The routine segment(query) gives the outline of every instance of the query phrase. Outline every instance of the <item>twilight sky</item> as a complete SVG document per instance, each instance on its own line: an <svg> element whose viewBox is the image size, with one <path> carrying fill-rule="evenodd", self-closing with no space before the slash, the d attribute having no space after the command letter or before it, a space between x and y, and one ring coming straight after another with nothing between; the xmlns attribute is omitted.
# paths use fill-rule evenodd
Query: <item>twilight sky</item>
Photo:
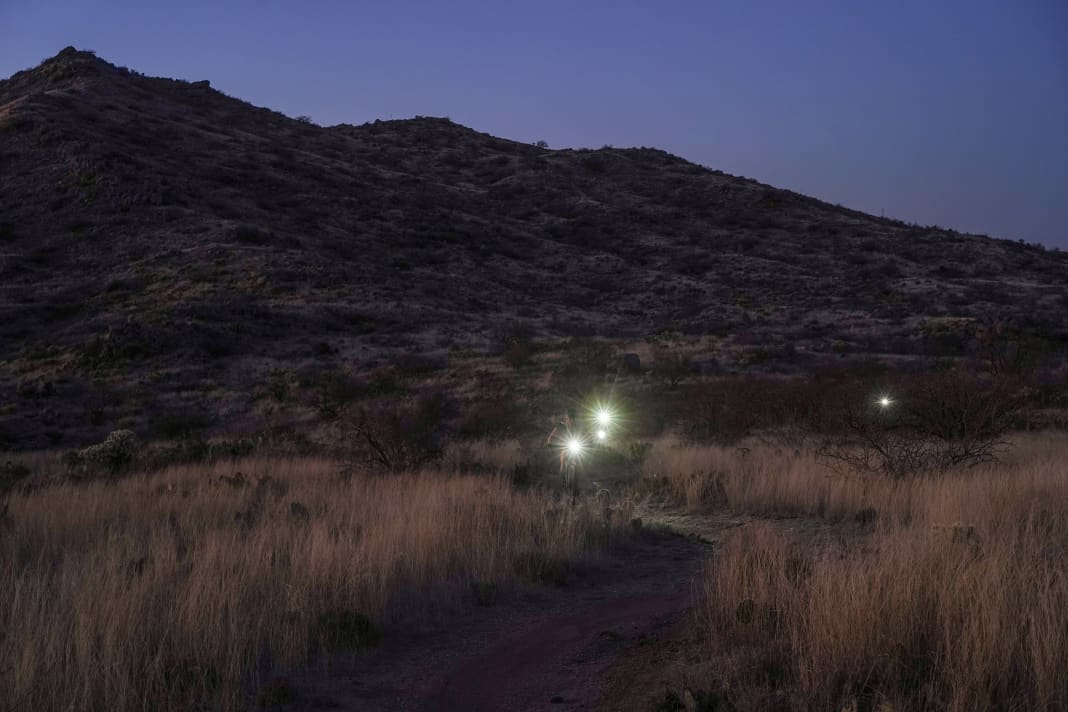
<svg viewBox="0 0 1068 712"><path fill-rule="evenodd" d="M309 114L322 125L424 115L444 116L481 131L522 141L547 140L551 147L655 146L702 164L863 210L915 222L1068 248L1068 3L1064 0L691 0L449 1L375 0L184 0L180 2L53 0L0 0L0 75L6 77L72 45L147 74L213 82L214 88L290 115Z"/></svg>

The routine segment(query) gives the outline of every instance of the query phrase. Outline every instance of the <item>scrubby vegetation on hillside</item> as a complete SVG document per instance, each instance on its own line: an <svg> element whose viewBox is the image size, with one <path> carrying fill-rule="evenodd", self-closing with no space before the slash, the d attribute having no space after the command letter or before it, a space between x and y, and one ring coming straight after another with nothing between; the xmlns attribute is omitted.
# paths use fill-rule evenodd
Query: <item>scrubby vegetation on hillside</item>
<svg viewBox="0 0 1068 712"><path fill-rule="evenodd" d="M636 338L663 331L720 340L715 366L797 372L830 360L892 355L905 362L936 350L943 357L960 357L967 340L960 327L977 319L997 319L1063 336L1068 332L1068 255L1033 246L885 220L702 167L655 149L554 150L488 136L442 119L425 118L323 128L219 94L205 83L146 77L70 48L0 83L0 195L6 197L0 223L0 401L0 438L19 448L82 447L118 428L141 430L169 412L221 412L265 420L255 393L276 372L343 369L357 378L404 357L420 368L439 367L453 349L492 352L506 332L561 339L573 336ZM522 340L509 346L514 364L525 359ZM664 378L678 380L680 364L665 364Z"/></svg>

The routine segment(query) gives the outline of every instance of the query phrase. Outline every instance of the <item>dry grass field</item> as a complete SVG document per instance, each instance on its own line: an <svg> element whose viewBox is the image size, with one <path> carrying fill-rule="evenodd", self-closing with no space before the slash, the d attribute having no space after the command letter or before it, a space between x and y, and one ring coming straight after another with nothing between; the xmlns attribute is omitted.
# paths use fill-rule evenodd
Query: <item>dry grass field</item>
<svg viewBox="0 0 1068 712"><path fill-rule="evenodd" d="M383 620L414 615L436 597L464 595L517 578L553 581L588 548L601 544L630 517L628 503L591 499L576 507L564 506L551 494L518 491L499 476L425 472L388 476L341 476L339 464L328 460L259 458L212 466L177 467L149 476L136 475L116 482L64 485L11 497L0 534L0 674L7 709L189 710L205 699L215 699L228 709L242 706L271 672L322 655L373 645Z"/></svg>
<svg viewBox="0 0 1068 712"><path fill-rule="evenodd" d="M1068 708L1068 442L1063 433L1018 438L1002 463L930 477L896 480L837 475L810 456L756 447L752 451L661 443L650 457L648 473L654 485L688 508L721 507L762 517L739 530L708 566L700 617L705 630L704 685L721 688L739 709L900 710L1062 710ZM826 527L782 526L782 516L796 523L818 518Z"/></svg>
<svg viewBox="0 0 1068 712"><path fill-rule="evenodd" d="M0 682L8 709L190 710L209 701L223 710L278 703L273 678L304 664L373 647L394 621L417 620L437 603L467 600L514 580L553 582L587 552L622 534L633 515L633 503L648 497L700 514L725 511L748 520L711 556L697 585L695 662L676 672L680 688L715 690L739 710L1059 710L1068 703L1068 443L1060 433L1015 436L998 463L923 477L893 479L838 473L813 454L762 444L738 447L702 446L666 437L654 443L637 486L622 498L588 497L572 508L550 490L516 488L504 475L520 458L517 442L450 444L435 470L388 475L352 474L335 459L262 457L208 465L187 465L113 481L62 484L12 493L0 536L0 632ZM489 472L464 474L476 462Z"/></svg>

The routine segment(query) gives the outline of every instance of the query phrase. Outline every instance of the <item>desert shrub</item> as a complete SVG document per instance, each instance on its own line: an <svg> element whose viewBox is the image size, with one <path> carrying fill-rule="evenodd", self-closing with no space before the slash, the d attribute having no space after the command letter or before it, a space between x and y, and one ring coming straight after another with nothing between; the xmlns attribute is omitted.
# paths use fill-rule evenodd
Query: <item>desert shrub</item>
<svg viewBox="0 0 1068 712"><path fill-rule="evenodd" d="M441 391L431 391L402 402L380 402L351 409L343 416L341 427L350 444L352 457L376 468L391 472L417 468L439 457L446 438L451 430L456 412L456 405L452 397Z"/></svg>
<svg viewBox="0 0 1068 712"><path fill-rule="evenodd" d="M139 440L131 430L117 430L111 432L102 443L67 453L62 457L72 476L81 477L100 475L117 475L124 471L134 460L140 448Z"/></svg>
<svg viewBox="0 0 1068 712"><path fill-rule="evenodd" d="M824 440L817 452L834 465L843 465L852 470L898 478L919 474L940 472L958 466L970 467L995 460L1028 394L1018 380L980 375L955 370L914 377L902 386L903 390L885 403L873 399L862 409L846 408L840 420L840 433Z"/></svg>

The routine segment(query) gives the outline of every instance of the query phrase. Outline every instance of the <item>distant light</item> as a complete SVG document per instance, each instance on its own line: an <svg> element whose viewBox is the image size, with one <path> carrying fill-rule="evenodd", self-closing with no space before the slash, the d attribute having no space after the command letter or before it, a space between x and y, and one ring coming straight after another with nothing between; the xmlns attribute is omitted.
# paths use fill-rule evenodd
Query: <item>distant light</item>
<svg viewBox="0 0 1068 712"><path fill-rule="evenodd" d="M888 396L884 395L878 399L878 404L880 407L885 409L890 407L895 402Z"/></svg>
<svg viewBox="0 0 1068 712"><path fill-rule="evenodd" d="M572 437L567 441L566 446L567 453L573 457L576 457L581 455L585 447L585 445L581 439L577 437Z"/></svg>
<svg viewBox="0 0 1068 712"><path fill-rule="evenodd" d="M596 435L597 439L602 441L606 439L607 435L606 431L603 429L599 429L596 433Z"/></svg>
<svg viewBox="0 0 1068 712"><path fill-rule="evenodd" d="M596 421L598 425L605 426L609 425L613 419L612 413L607 408L599 408L596 414Z"/></svg>

